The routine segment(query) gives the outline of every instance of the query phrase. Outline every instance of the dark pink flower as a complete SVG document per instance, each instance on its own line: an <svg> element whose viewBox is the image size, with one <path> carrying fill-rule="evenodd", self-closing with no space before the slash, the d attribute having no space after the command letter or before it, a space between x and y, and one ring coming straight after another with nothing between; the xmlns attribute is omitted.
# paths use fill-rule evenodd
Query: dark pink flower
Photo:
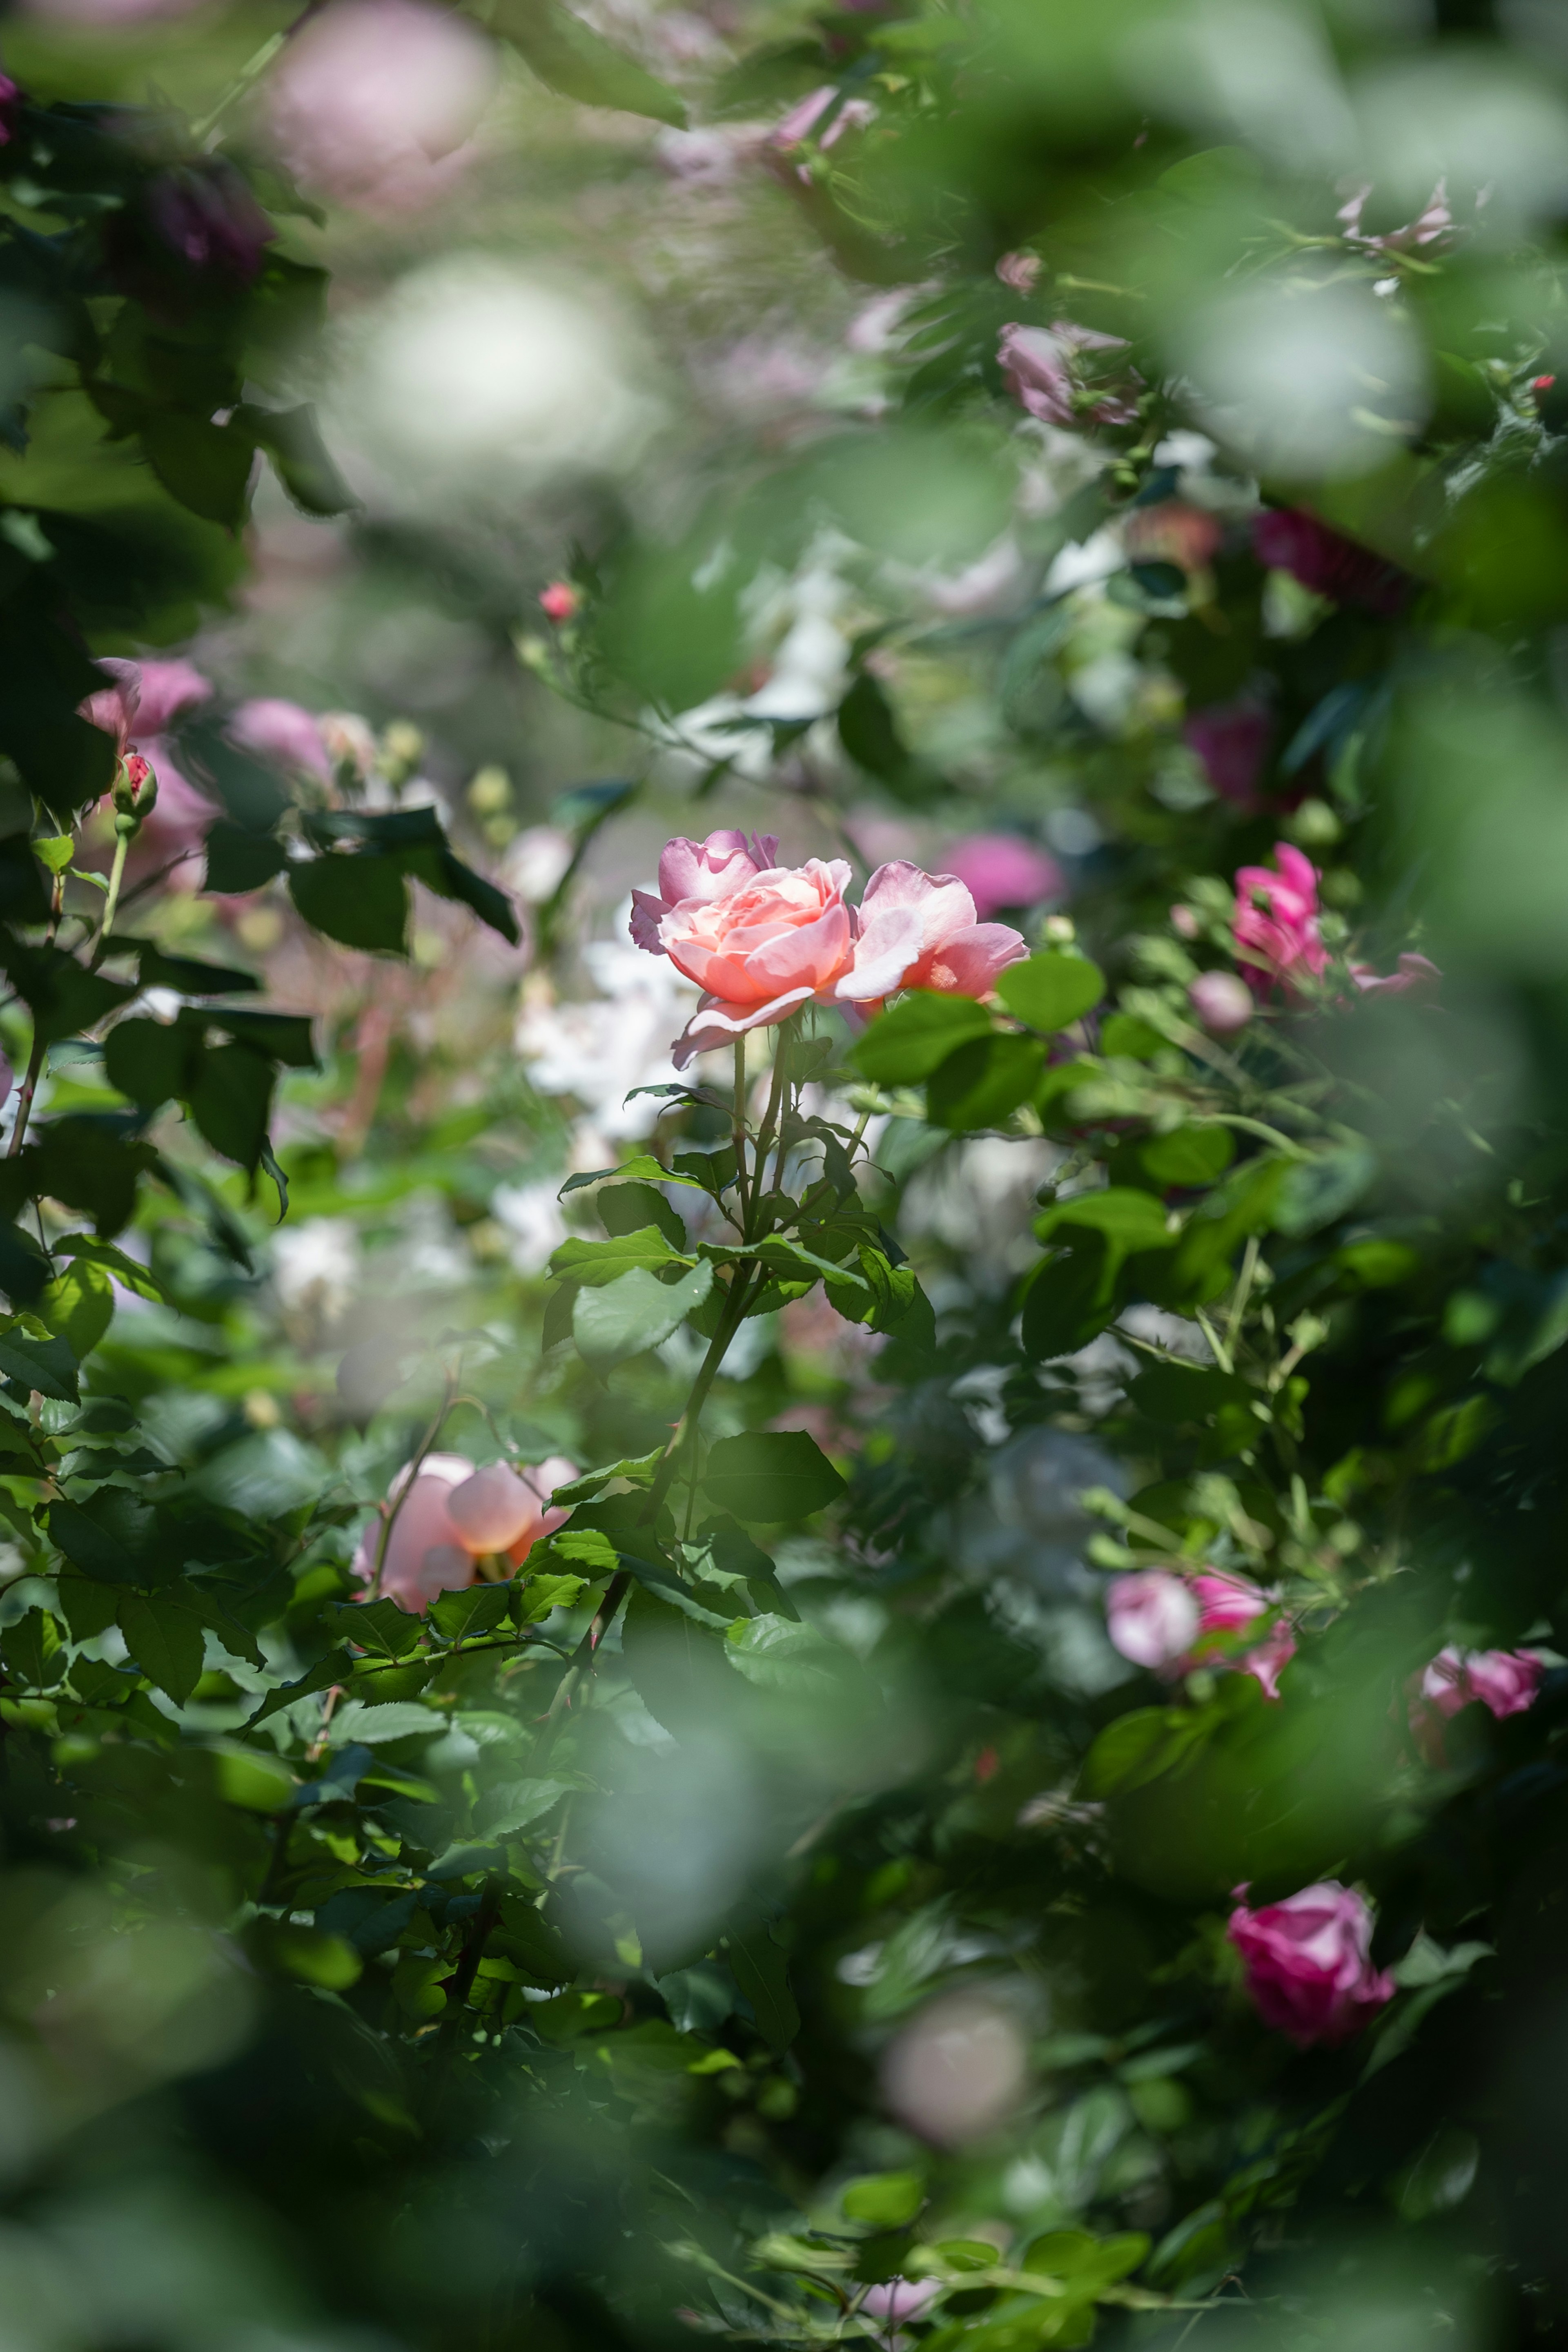
<svg viewBox="0 0 1568 2352"><path fill-rule="evenodd" d="M1237 1670L1252 1675L1258 1681L1266 1699L1276 1703L1281 1698L1278 1678L1295 1654L1297 1646L1294 1631L1285 1620L1280 1619L1261 1643L1243 1654L1236 1662Z"/></svg>
<svg viewBox="0 0 1568 2352"><path fill-rule="evenodd" d="M581 600L580 592L570 582L559 581L549 584L540 593L538 602L549 619L559 625L570 621L580 609Z"/></svg>
<svg viewBox="0 0 1568 2352"><path fill-rule="evenodd" d="M16 137L20 122L22 95L19 87L9 76L0 72L0 146L9 143Z"/></svg>
<svg viewBox="0 0 1568 2352"><path fill-rule="evenodd" d="M1435 997L1441 984L1442 973L1431 960L1416 951L1406 951L1399 956L1395 974L1378 975L1369 965L1351 964L1351 974L1360 993L1367 995L1415 995L1424 998Z"/></svg>
<svg viewBox="0 0 1568 2352"><path fill-rule="evenodd" d="M1537 1699L1545 1671L1543 1660L1531 1651L1468 1652L1447 1644L1419 1675L1411 1676L1406 1685L1408 1718L1412 1738L1426 1760L1438 1766L1446 1760L1443 1735L1444 1724L1473 1702L1481 1704L1499 1720L1528 1710Z"/></svg>
<svg viewBox="0 0 1568 2352"><path fill-rule="evenodd" d="M1258 786L1273 730L1270 714L1260 703L1245 698L1197 709L1187 717L1183 729L1184 740L1200 762L1213 789L1224 799L1248 813L1259 805Z"/></svg>
<svg viewBox="0 0 1568 2352"><path fill-rule="evenodd" d="M1002 327L997 357L1008 389L1028 413L1043 422L1067 426L1091 422L1121 425L1135 420L1136 402L1113 392L1081 395L1082 362L1086 354L1126 351L1126 340L1083 328L1069 320L1056 320L1047 329L1010 322Z"/></svg>
<svg viewBox="0 0 1568 2352"><path fill-rule="evenodd" d="M161 171L148 184L145 200L148 218L155 236L171 253L193 271L225 277L239 285L248 285L258 274L267 247L278 234L240 173L221 156Z"/></svg>
<svg viewBox="0 0 1568 2352"><path fill-rule="evenodd" d="M1271 1605L1266 1595L1248 1579L1207 1569L1190 1576L1186 1582L1200 1610L1199 1633L1230 1633L1249 1624L1269 1612Z"/></svg>
<svg viewBox="0 0 1568 2352"><path fill-rule="evenodd" d="M1312 591L1341 604L1358 604L1386 618L1402 609L1409 588L1408 579L1396 566L1339 534L1300 509L1266 509L1253 520L1253 548L1260 562L1269 568L1285 572Z"/></svg>
<svg viewBox="0 0 1568 2352"><path fill-rule="evenodd" d="M158 798L138 834L132 852L133 868L138 874L195 856L217 812L209 797L182 773L164 732L181 714L211 698L213 685L193 664L181 659L136 662L108 656L97 665L113 681L87 698L80 714L115 737L123 759L133 745L151 763L157 778Z"/></svg>
<svg viewBox="0 0 1568 2352"><path fill-rule="evenodd" d="M1281 1902L1252 1911L1240 1903L1228 1922L1228 1936L1243 1958L1248 1990L1264 2023L1285 2033L1303 2048L1319 2043L1333 2047L1357 2034L1395 1995L1393 1977L1374 1968L1370 1957L1373 1915L1363 1896L1333 1880L1306 1888Z"/></svg>
<svg viewBox="0 0 1568 2352"><path fill-rule="evenodd" d="M1247 1578L1207 1570L1189 1576L1186 1582L1200 1609L1199 1629L1194 1662L1233 1665L1239 1671L1252 1675L1270 1701L1280 1700L1279 1675L1296 1653L1295 1633L1282 1617L1272 1625L1262 1642L1235 1655L1233 1637L1271 1612L1276 1604ZM1221 1654L1211 1654L1218 1643ZM1204 1637L1215 1637L1207 1646Z"/></svg>
<svg viewBox="0 0 1568 2352"><path fill-rule="evenodd" d="M1292 987L1303 974L1320 975L1329 959L1319 931L1316 870L1302 852L1288 843L1277 843L1274 850L1279 871L1260 866L1243 866L1235 877L1237 901L1232 930L1239 960L1250 968L1247 976L1261 988L1274 979Z"/></svg>
<svg viewBox="0 0 1568 2352"><path fill-rule="evenodd" d="M948 867L970 892L977 918L984 919L1000 907L1026 908L1066 897L1066 881L1055 859L1015 835L984 834L965 837L946 851Z"/></svg>

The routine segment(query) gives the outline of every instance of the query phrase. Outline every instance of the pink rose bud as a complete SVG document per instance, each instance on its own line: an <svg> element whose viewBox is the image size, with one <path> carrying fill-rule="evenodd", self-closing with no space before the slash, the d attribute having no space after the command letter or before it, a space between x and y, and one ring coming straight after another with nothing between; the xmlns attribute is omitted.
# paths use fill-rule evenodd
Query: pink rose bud
<svg viewBox="0 0 1568 2352"><path fill-rule="evenodd" d="M1248 1025L1256 1009L1255 999L1244 982L1232 972L1210 971L1200 974L1187 988L1188 1000L1201 1025L1214 1036L1231 1036Z"/></svg>
<svg viewBox="0 0 1568 2352"><path fill-rule="evenodd" d="M939 2283L932 2279L913 2281L895 2275L891 2280L870 2286L862 2298L861 2310L866 2315L896 2326L920 2315L941 2291Z"/></svg>
<svg viewBox="0 0 1568 2352"><path fill-rule="evenodd" d="M1201 1625L1199 1606L1184 1579L1163 1570L1150 1569L1113 1578L1106 1595L1107 1630L1113 1647L1134 1664L1158 1671L1172 1665L1190 1650Z"/></svg>
<svg viewBox="0 0 1568 2352"><path fill-rule="evenodd" d="M1169 918L1172 927L1179 936L1190 941L1197 940L1200 932L1200 920L1195 909L1188 906L1177 903L1169 909Z"/></svg>
<svg viewBox="0 0 1568 2352"><path fill-rule="evenodd" d="M539 1515L540 1502L530 1486L507 1464L497 1464L481 1469L449 1495L447 1508L461 1542L475 1555L507 1550Z"/></svg>
<svg viewBox="0 0 1568 2352"><path fill-rule="evenodd" d="M1236 907L1232 928L1238 959L1254 968L1260 987L1275 978L1293 989L1303 974L1321 974L1328 963L1328 951L1321 939L1318 919L1317 872L1305 854L1289 843L1275 844L1276 870L1261 866L1243 866L1235 876Z"/></svg>
<svg viewBox="0 0 1568 2352"><path fill-rule="evenodd" d="M1012 290L1026 296L1032 292L1041 274L1043 265L1039 256L1026 251L1005 253L995 265L995 273L998 280Z"/></svg>
<svg viewBox="0 0 1568 2352"><path fill-rule="evenodd" d="M575 617L580 606L581 599L579 590L569 582L559 581L550 583L540 593L538 600L541 608L552 622L561 625Z"/></svg>
<svg viewBox="0 0 1568 2352"><path fill-rule="evenodd" d="M1304 1888L1281 1903L1252 1911L1241 1903L1228 1922L1228 1936L1243 1958L1247 1989L1263 2021L1305 2047L1319 2043L1333 2047L1357 2034L1393 1997L1396 1988L1391 1976L1374 1968L1369 1955L1374 1918L1362 1895L1334 1881Z"/></svg>

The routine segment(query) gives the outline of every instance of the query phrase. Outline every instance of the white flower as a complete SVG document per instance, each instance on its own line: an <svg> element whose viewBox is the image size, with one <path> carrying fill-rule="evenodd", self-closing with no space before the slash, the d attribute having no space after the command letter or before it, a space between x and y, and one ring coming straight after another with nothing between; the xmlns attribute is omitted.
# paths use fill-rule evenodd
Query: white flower
<svg viewBox="0 0 1568 2352"><path fill-rule="evenodd" d="M307 1309L327 1320L333 1320L341 1313L352 1296L360 1266L359 1239L353 1221L346 1218L316 1217L277 1233L272 1245L274 1283L281 1305L289 1311Z"/></svg>
<svg viewBox="0 0 1568 2352"><path fill-rule="evenodd" d="M568 1236L558 1197L558 1181L551 1178L528 1183L497 1187L491 1198L491 1213L513 1239L511 1261L517 1273L535 1275L543 1269L555 1248Z"/></svg>
<svg viewBox="0 0 1568 2352"><path fill-rule="evenodd" d="M564 877L573 856L572 838L559 827L542 825L525 829L509 845L503 861L503 879L528 904L541 904L551 898Z"/></svg>
<svg viewBox="0 0 1568 2352"><path fill-rule="evenodd" d="M671 1049L697 1003L698 992L664 957L648 956L624 937L589 945L583 958L601 995L585 1003L525 1005L516 1033L517 1046L530 1082L540 1094L571 1096L590 1113L602 1134L613 1141L644 1137L651 1132L664 1106L659 1098L642 1096L628 1103L625 1098L635 1087L676 1082ZM629 915L629 903L616 919L622 929Z"/></svg>

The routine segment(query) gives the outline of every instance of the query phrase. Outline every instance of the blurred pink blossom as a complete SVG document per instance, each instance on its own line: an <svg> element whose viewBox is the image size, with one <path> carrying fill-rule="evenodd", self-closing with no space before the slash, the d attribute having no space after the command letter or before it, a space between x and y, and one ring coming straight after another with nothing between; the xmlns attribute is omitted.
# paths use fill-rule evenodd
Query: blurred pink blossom
<svg viewBox="0 0 1568 2352"><path fill-rule="evenodd" d="M1187 997L1202 1027L1214 1036L1232 1036L1249 1024L1257 1008L1255 997L1245 982L1234 973L1216 971L1203 972L1188 986Z"/></svg>
<svg viewBox="0 0 1568 2352"><path fill-rule="evenodd" d="M1409 1726L1417 1748L1428 1762L1440 1765L1445 1759L1443 1732L1445 1723L1472 1703L1480 1703L1499 1720L1529 1710L1538 1697L1546 1667L1538 1654L1530 1651L1467 1651L1447 1644L1420 1674L1410 1677L1406 1686Z"/></svg>
<svg viewBox="0 0 1568 2352"><path fill-rule="evenodd" d="M1281 1697L1278 1680L1284 1668L1295 1655L1297 1646L1294 1631L1282 1618L1274 1626L1261 1643L1242 1654L1235 1663L1238 1671L1251 1675L1259 1683L1266 1700L1276 1703Z"/></svg>
<svg viewBox="0 0 1568 2352"><path fill-rule="evenodd" d="M940 2292L940 2283L933 2279L915 2281L897 2276L867 2288L859 2305L864 2315L896 2326L921 2315Z"/></svg>
<svg viewBox="0 0 1568 2352"><path fill-rule="evenodd" d="M1300 509L1266 509L1253 520L1253 548L1260 562L1269 568L1285 572L1312 592L1341 604L1358 604L1385 617L1396 614L1405 604L1409 586L1407 577L1386 561L1344 538Z"/></svg>
<svg viewBox="0 0 1568 2352"><path fill-rule="evenodd" d="M1106 335L1067 320L1056 320L1047 329L1012 322L1003 326L997 354L1008 389L1030 415L1041 421L1067 427L1085 422L1127 424L1136 418L1136 404L1118 394L1104 393L1079 403L1079 363L1086 353L1126 351L1125 339Z"/></svg>
<svg viewBox="0 0 1568 2352"><path fill-rule="evenodd" d="M968 888L977 915L982 920L1000 907L1030 908L1044 900L1055 900L1066 897L1066 883L1061 869L1051 856L1015 835L982 834L962 838L946 852L948 869Z"/></svg>
<svg viewBox="0 0 1568 2352"><path fill-rule="evenodd" d="M1305 2047L1317 2043L1336 2046L1359 2032L1395 1995L1394 1979L1371 1962L1372 1912L1362 1895L1333 1880L1303 1889L1282 1902L1252 1911L1240 1903L1228 1920L1228 1936L1243 1958L1248 1990L1264 2022Z"/></svg>
<svg viewBox="0 0 1568 2352"><path fill-rule="evenodd" d="M298 704L280 698L257 698L240 703L230 719L227 731L238 745L274 764L310 774L324 782L329 781L333 766L323 737L320 720Z"/></svg>
<svg viewBox="0 0 1568 2352"><path fill-rule="evenodd" d="M1187 1578L1188 1587L1199 1607L1199 1633L1231 1633L1246 1626L1268 1612L1270 1604L1266 1595L1248 1579L1207 1569Z"/></svg>
<svg viewBox="0 0 1568 2352"><path fill-rule="evenodd" d="M1113 1647L1131 1663L1156 1671L1175 1664L1189 1651L1200 1627L1200 1608L1184 1578L1160 1570L1145 1570L1113 1577L1106 1593L1107 1629Z"/></svg>
<svg viewBox="0 0 1568 2352"><path fill-rule="evenodd" d="M1275 979L1291 986L1301 973L1321 974L1329 959L1319 930L1316 870L1302 851L1288 843L1275 844L1278 871L1258 866L1238 869L1233 933L1238 958L1249 967L1247 975L1260 988Z"/></svg>
<svg viewBox="0 0 1568 2352"><path fill-rule="evenodd" d="M22 94L18 85L7 75L0 71L0 147L10 142L18 130L22 103Z"/></svg>
<svg viewBox="0 0 1568 2352"><path fill-rule="evenodd" d="M1218 519L1204 509L1179 499L1166 499L1148 505L1133 507L1127 511L1122 533L1129 557L1134 563L1168 562L1192 573L1208 565L1222 541L1223 530Z"/></svg>
<svg viewBox="0 0 1568 2352"><path fill-rule="evenodd" d="M1258 785L1273 730L1270 714L1260 703L1245 698L1197 709L1189 715L1183 728L1183 740L1200 762L1215 793L1243 811L1252 811L1259 803Z"/></svg>
<svg viewBox="0 0 1568 2352"><path fill-rule="evenodd" d="M133 661L107 656L97 665L113 682L87 698L80 714L115 737L122 759L133 747L151 765L157 780L157 799L132 844L131 868L135 876L193 856L218 812L211 800L182 773L164 732L182 713L209 699L214 690L209 679L183 659Z"/></svg>
<svg viewBox="0 0 1568 2352"><path fill-rule="evenodd" d="M1427 999L1437 995L1443 977L1440 970L1431 960L1416 950L1400 953L1396 971L1389 975L1379 975L1368 965L1354 963L1349 969L1359 992L1367 995L1415 995Z"/></svg>
<svg viewBox="0 0 1568 2352"><path fill-rule="evenodd" d="M580 592L569 582L557 581L549 583L539 594L538 602L548 618L558 625L565 624L574 618L581 604Z"/></svg>
<svg viewBox="0 0 1568 2352"><path fill-rule="evenodd" d="M334 0L293 35L264 88L265 118L273 145L294 177L308 191L370 211L396 211L422 205L452 184L471 161L470 141L497 89L497 67L492 45L469 18L418 0Z"/></svg>
<svg viewBox="0 0 1568 2352"><path fill-rule="evenodd" d="M998 280L1012 290L1027 296L1032 292L1040 276L1043 265L1040 257L1028 251L1016 251L1003 254L995 264L995 273Z"/></svg>
<svg viewBox="0 0 1568 2352"><path fill-rule="evenodd" d="M1415 220L1393 231L1375 236L1363 235L1360 225L1366 203L1372 193L1373 183L1364 184L1336 213L1345 241L1362 249L1393 253L1415 250L1439 243L1449 236L1454 226L1445 177L1438 180L1425 207Z"/></svg>
<svg viewBox="0 0 1568 2352"><path fill-rule="evenodd" d="M424 1457L410 1487L410 1465L398 1472L388 1489L387 1507L398 1506L387 1539L379 1591L413 1613L423 1613L442 1591L463 1590L475 1580L475 1560L486 1555L502 1555L515 1567L522 1565L534 1543L565 1521L569 1510L548 1507L550 1492L578 1475L575 1465L559 1456L517 1471L504 1464L479 1469L466 1456L433 1452ZM373 1582L385 1519L380 1513L367 1523L353 1559L352 1573L368 1590Z"/></svg>

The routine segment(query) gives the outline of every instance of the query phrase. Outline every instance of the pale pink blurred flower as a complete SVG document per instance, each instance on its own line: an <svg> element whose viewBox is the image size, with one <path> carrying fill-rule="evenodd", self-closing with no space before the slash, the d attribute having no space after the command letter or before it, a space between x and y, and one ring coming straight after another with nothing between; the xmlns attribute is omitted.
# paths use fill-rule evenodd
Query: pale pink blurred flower
<svg viewBox="0 0 1568 2352"><path fill-rule="evenodd" d="M1419 1751L1429 1763L1444 1763L1443 1725L1468 1705L1479 1702L1499 1720L1528 1710L1537 1699L1545 1671L1544 1662L1532 1651L1466 1652L1452 1644L1445 1646L1418 1675L1411 1676L1406 1685L1410 1731Z"/></svg>
<svg viewBox="0 0 1568 2352"><path fill-rule="evenodd" d="M408 1465L394 1476L388 1492L388 1507L400 1503L388 1537L379 1591L413 1613L423 1613L442 1591L463 1590L474 1580L476 1559L497 1553L520 1567L535 1542L564 1522L570 1511L548 1507L550 1492L578 1475L575 1465L559 1456L518 1472L503 1464L478 1469L466 1456L433 1452L423 1460L410 1488ZM355 1554L351 1573L368 1589L373 1580L384 1520L380 1514L368 1522Z"/></svg>
<svg viewBox="0 0 1568 2352"><path fill-rule="evenodd" d="M304 188L345 204L377 212L409 209L427 202L454 182L471 159L470 141L497 87L497 66L492 44L470 19L418 0L335 0L293 35L264 88L264 105L270 138L283 162Z"/></svg>
<svg viewBox="0 0 1568 2352"><path fill-rule="evenodd" d="M115 738L123 759L132 745L151 765L157 780L157 799L131 845L131 868L135 877L194 856L218 812L211 800L181 772L164 732L179 716L210 698L214 690L210 681L192 664L182 659L135 662L107 656L97 665L114 681L86 698L80 714Z"/></svg>
<svg viewBox="0 0 1568 2352"><path fill-rule="evenodd" d="M1360 993L1367 995L1396 995L1410 994L1425 998L1435 997L1443 980L1441 971L1431 960L1416 950L1400 953L1394 974L1379 976L1369 965L1351 964L1351 974Z"/></svg>
<svg viewBox="0 0 1568 2352"><path fill-rule="evenodd" d="M1258 806L1258 786L1273 730L1269 711L1258 701L1244 698L1226 704L1209 706L1192 712L1184 723L1183 739L1202 765L1210 784L1220 796L1246 813Z"/></svg>
<svg viewBox="0 0 1568 2352"><path fill-rule="evenodd" d="M837 94L835 85L821 85L800 100L779 120L769 134L768 144L780 151L788 151L804 141L833 101Z"/></svg>
<svg viewBox="0 0 1568 2352"><path fill-rule="evenodd" d="M1394 1979L1371 1962L1372 1913L1362 1895L1333 1880L1306 1888L1280 1903L1252 1911L1241 1904L1230 1916L1227 1934L1242 1957L1248 1990L1264 2022L1288 2035L1301 2046L1340 2044L1360 2032L1395 1995Z"/></svg>
<svg viewBox="0 0 1568 2352"><path fill-rule="evenodd" d="M1066 896L1065 877L1054 858L1015 835L983 834L965 837L947 849L948 869L968 888L977 915L982 920L1000 907L1030 908L1044 900L1057 900Z"/></svg>
<svg viewBox="0 0 1568 2352"><path fill-rule="evenodd" d="M294 702L279 698L256 698L241 703L233 714L226 730L236 744L275 765L309 774L324 782L331 780L332 765L319 719Z"/></svg>
<svg viewBox="0 0 1568 2352"><path fill-rule="evenodd" d="M570 1482L580 1475L577 1466L564 1457L551 1457L519 1472L507 1464L496 1464L476 1471L472 1478L452 1490L447 1507L459 1543L474 1554L504 1553L515 1567L522 1565L534 1544L563 1525L570 1515L569 1507L550 1507L549 1498L554 1488Z"/></svg>
<svg viewBox="0 0 1568 2352"><path fill-rule="evenodd" d="M1364 183L1335 214L1346 241L1359 248L1391 253L1406 252L1436 245L1449 236L1455 226L1448 199L1446 176L1438 180L1425 207L1415 220L1393 231L1375 236L1363 235L1360 225L1365 205L1374 184Z"/></svg>
<svg viewBox="0 0 1568 2352"><path fill-rule="evenodd" d="M1249 1024L1257 1009L1256 999L1245 982L1234 973L1215 971L1202 973L1189 985L1186 996L1202 1027L1214 1036L1234 1035Z"/></svg>
<svg viewBox="0 0 1568 2352"><path fill-rule="evenodd" d="M1204 569L1211 561L1222 540L1223 530L1218 519L1206 509L1183 499L1168 499L1145 506L1134 506L1127 511L1123 529L1124 544L1134 563L1169 562L1191 573Z"/></svg>
<svg viewBox="0 0 1568 2352"><path fill-rule="evenodd" d="M924 2137L941 2146L962 2147L992 2132L1016 2106L1029 2081L1029 2047L1014 2012L979 1991L960 1990L937 1997L904 2025L883 2054L881 2071L884 2096L894 2116Z"/></svg>
<svg viewBox="0 0 1568 2352"><path fill-rule="evenodd" d="M1190 941L1197 940L1200 933L1200 920L1195 909L1182 902L1172 906L1169 911L1169 918L1173 928L1179 936Z"/></svg>
<svg viewBox="0 0 1568 2352"><path fill-rule="evenodd" d="M201 0L24 0L28 14L48 21L88 26L109 26L126 25L188 14Z"/></svg>
<svg viewBox="0 0 1568 2352"><path fill-rule="evenodd" d="M1041 274L1043 263L1038 255L1026 251L1015 251L1001 255L995 266L995 273L998 280L1014 291L1026 296L1032 292Z"/></svg>
<svg viewBox="0 0 1568 2352"><path fill-rule="evenodd" d="M908 2320L919 2317L940 2293L940 2283L933 2279L915 2281L896 2276L868 2287L861 2299L860 2309L864 2315L897 2326Z"/></svg>
<svg viewBox="0 0 1568 2352"><path fill-rule="evenodd" d="M925 286L898 287L872 297L857 310L845 331L844 341L849 349L864 356L879 356L893 347L897 339L897 330L909 308L928 290Z"/></svg>
<svg viewBox="0 0 1568 2352"><path fill-rule="evenodd" d="M1200 1608L1184 1579L1161 1570L1146 1570L1113 1577L1106 1593L1107 1629L1113 1647L1131 1663L1155 1671L1173 1666L1189 1651L1200 1627Z"/></svg>
<svg viewBox="0 0 1568 2352"><path fill-rule="evenodd" d="M1126 351L1126 340L1089 330L1069 320L1056 320L1048 329L1009 322L1001 329L998 357L1008 389L1030 415L1041 421L1066 427L1085 423L1127 424L1136 418L1136 404L1119 394L1103 393L1081 404L1078 400L1080 363L1086 353Z"/></svg>
<svg viewBox="0 0 1568 2352"><path fill-rule="evenodd" d="M1317 872L1305 854L1289 843L1275 845L1278 871L1258 866L1239 868L1235 877L1237 899L1233 932L1238 958L1249 967L1248 977L1260 987L1276 979L1292 987L1302 973L1321 974L1329 959L1318 928Z"/></svg>

